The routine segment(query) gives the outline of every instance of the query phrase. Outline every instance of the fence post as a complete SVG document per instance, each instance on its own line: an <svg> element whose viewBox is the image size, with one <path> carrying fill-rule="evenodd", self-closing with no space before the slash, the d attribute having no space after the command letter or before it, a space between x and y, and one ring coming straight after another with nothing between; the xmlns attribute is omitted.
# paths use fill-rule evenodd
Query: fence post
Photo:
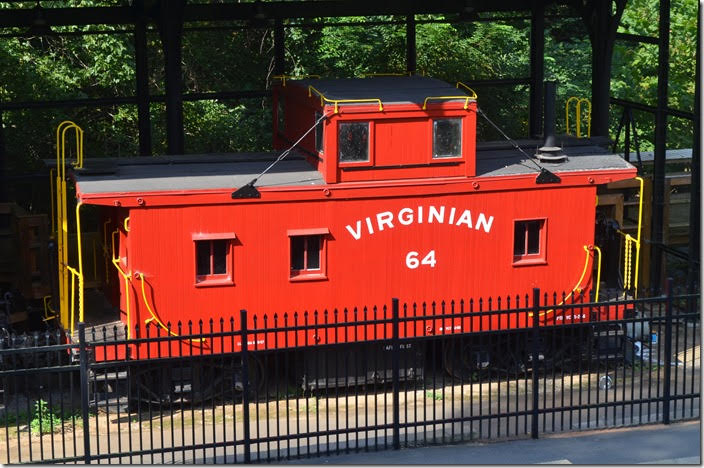
<svg viewBox="0 0 704 468"><path fill-rule="evenodd" d="M667 278L667 291L665 315L665 329L664 352L663 360L665 365L664 372L663 405L663 424L670 424L670 407L671 387L670 382L671 376L672 332L673 283L673 278Z"/></svg>
<svg viewBox="0 0 704 468"><path fill-rule="evenodd" d="M243 411L244 449L244 462L248 464L251 463L250 430L249 397L248 364L248 348L247 311L243 309L240 312L241 342L242 376L243 394L242 393Z"/></svg>
<svg viewBox="0 0 704 468"><path fill-rule="evenodd" d="M538 440L539 405L539 383L538 374L539 352L539 322L540 288L533 288L532 324L531 354L532 368L532 412L531 437Z"/></svg>
<svg viewBox="0 0 704 468"><path fill-rule="evenodd" d="M399 302L398 298L392 298L392 370L393 392L393 446L394 450L400 450L400 359L399 318Z"/></svg>
<svg viewBox="0 0 704 468"><path fill-rule="evenodd" d="M80 372L81 413L82 412L83 435L84 445L84 461L87 465L91 463L90 443L89 414L89 394L88 381L89 377L88 366L88 359L85 332L85 322L79 322L78 327Z"/></svg>

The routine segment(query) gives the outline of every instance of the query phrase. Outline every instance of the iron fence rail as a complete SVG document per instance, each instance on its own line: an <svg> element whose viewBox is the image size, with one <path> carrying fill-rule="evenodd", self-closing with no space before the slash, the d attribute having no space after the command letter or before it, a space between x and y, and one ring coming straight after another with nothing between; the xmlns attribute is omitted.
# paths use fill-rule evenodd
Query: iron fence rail
<svg viewBox="0 0 704 468"><path fill-rule="evenodd" d="M0 337L0 411L1 463L245 463L434 444L512 437L537 437L543 433L623 426L699 418L701 369L700 294L679 294L670 289L667 295L593 303L564 304L564 295L545 295L536 290L532 298L405 304L394 298L387 306L316 313L249 317L246 310L229 320L178 326L178 337L157 327L136 328L133 340L116 339L122 335L80 324L78 342L63 344L60 332ZM126 356L98 362L91 358L101 351L128 346ZM544 320L559 311L564 320L557 323ZM212 346L190 346L204 339Z"/></svg>

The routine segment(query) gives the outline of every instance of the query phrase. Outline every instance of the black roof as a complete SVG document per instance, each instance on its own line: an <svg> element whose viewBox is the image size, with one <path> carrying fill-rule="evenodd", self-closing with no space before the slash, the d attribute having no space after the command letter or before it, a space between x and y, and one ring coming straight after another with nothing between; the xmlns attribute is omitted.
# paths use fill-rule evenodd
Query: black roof
<svg viewBox="0 0 704 468"><path fill-rule="evenodd" d="M166 191L193 191L215 189L234 189L244 186L260 174L278 156L279 152L165 156L143 158L118 158L114 159L86 158L83 170L75 170L74 175L81 192L87 194L114 193L136 193ZM527 154L521 153L505 142L480 143L477 152L477 177L515 176L538 175L541 165L554 173L629 169L634 167L618 155L611 153L588 139L571 139L563 149L568 158L565 162L557 164L540 163L525 157L534 153L540 142L536 140L525 140L517 142ZM285 159L276 164L269 172L259 177L256 183L256 187L300 187L325 185L322 175L305 161L304 156L294 151Z"/></svg>

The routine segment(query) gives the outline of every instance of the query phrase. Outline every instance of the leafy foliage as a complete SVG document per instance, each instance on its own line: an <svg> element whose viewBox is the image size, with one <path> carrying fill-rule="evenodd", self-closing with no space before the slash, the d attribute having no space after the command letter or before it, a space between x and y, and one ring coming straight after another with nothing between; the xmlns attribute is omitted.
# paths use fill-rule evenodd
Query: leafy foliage
<svg viewBox="0 0 704 468"><path fill-rule="evenodd" d="M5 102L131 96L135 94L135 52L132 33L109 33L0 38L0 98ZM530 21L516 17L494 22L479 21L457 22L439 15L417 17L417 65L419 72L451 82L506 78L525 78L529 76ZM404 18L391 16L356 18L330 18L325 21L345 22L345 26L316 26L321 20L308 20L305 28L293 21L286 30L287 71L292 75L311 74L336 77L350 77L373 73L404 73L406 61ZM40 169L42 160L54 155L54 131L58 123L69 118L86 129L86 156L130 156L138 154L137 110L135 104L111 106L16 110L2 112L3 134L9 172L18 173ZM273 30L265 28L213 29L192 27L183 36L183 63L184 93L195 93L236 90L260 90L270 86L273 69ZM271 136L270 100L263 99L185 101L184 106L185 146L188 153L250 151L270 148ZM558 107L570 96L590 97L591 45L581 19L562 14L569 11L560 8L546 20L545 76L558 81ZM687 111L693 109L697 3L693 0L672 1L669 106ZM611 95L654 105L657 86L657 45L636 45L620 41L615 50ZM528 132L528 86L478 86L479 106L511 136L520 137ZM658 0L629 0L619 31L657 36ZM147 33L150 94L164 94L163 53L158 31ZM165 105L159 101L151 103L152 149L155 154L165 153ZM692 123L671 117L669 121L669 147L690 147L692 140ZM645 113L635 113L640 136L652 147L653 116ZM109 31L108 26L53 27L59 33ZM498 133L479 119L479 139L498 139ZM68 0L67 6L93 6L98 0ZM612 112L614 134L620 115L617 107ZM559 129L564 130L564 112L557 111ZM15 8L19 5L0 4L0 8ZM30 9L34 4L19 4ZM449 20L443 23L423 21Z"/></svg>
<svg viewBox="0 0 704 468"><path fill-rule="evenodd" d="M670 47L668 105L672 108L691 112L694 107L694 102L697 17L697 2L693 0L684 0L671 3L670 20ZM614 66L612 74L612 95L618 98L639 102L653 106L657 105L658 48L657 44L638 44L627 42L619 42L614 50ZM656 38L658 34L659 0L630 0L624 13L619 31L634 34L643 35ZM693 127L691 122L678 118L669 117L668 122L668 148L686 148L692 146L693 136ZM634 112L636 127L645 140L645 144L642 150L651 150L654 145L654 114L641 112Z"/></svg>

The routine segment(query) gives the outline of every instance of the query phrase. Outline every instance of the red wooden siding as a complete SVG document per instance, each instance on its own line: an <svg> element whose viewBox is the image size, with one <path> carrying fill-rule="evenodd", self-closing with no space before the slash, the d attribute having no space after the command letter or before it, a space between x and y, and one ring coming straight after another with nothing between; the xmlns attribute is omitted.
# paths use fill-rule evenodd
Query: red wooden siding
<svg viewBox="0 0 704 468"><path fill-rule="evenodd" d="M196 321L204 317L230 317L243 308L256 315L319 309L388 304L392 296L407 301L433 301L502 295L507 292L527 294L536 286L544 290L571 291L582 273L585 257L583 246L593 243L595 186L578 189L544 190L384 199L311 201L294 204L284 203L145 208L131 210L128 240L120 252L130 251L127 265L132 272L144 275L147 292L156 313L163 322ZM195 255L193 235L236 233L233 250L234 285L196 287ZM326 266L327 279L320 281L290 281L289 233L290 229L312 229L328 228ZM546 263L542 265L513 266L514 219L548 219ZM142 301L139 281L133 280L132 309L133 323L144 323L150 316ZM435 266L421 265L414 269L406 267L408 252L416 252L421 260L434 250ZM470 210L472 227L457 224L465 210ZM441 207L445 207L443 224L436 219ZM435 207L433 222L428 222L430 206ZM453 223L449 223L452 208L456 208ZM423 211L422 223L418 221L419 206ZM477 226L482 214L486 222Z"/></svg>

